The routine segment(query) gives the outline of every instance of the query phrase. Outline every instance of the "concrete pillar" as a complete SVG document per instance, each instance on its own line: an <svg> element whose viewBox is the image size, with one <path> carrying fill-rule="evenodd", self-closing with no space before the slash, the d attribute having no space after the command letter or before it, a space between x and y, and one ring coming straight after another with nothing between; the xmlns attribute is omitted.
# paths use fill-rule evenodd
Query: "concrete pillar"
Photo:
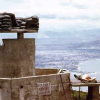
<svg viewBox="0 0 100 100"><path fill-rule="evenodd" d="M17 33L17 39L23 39L24 37L24 33Z"/></svg>
<svg viewBox="0 0 100 100"><path fill-rule="evenodd" d="M87 100L100 100L99 95L99 86L89 86L88 89L88 93Z"/></svg>
<svg viewBox="0 0 100 100"><path fill-rule="evenodd" d="M31 76L35 75L35 39L5 39L4 41L3 39L4 45L5 46L0 47L0 77L3 78L7 78L22 77Z"/></svg>

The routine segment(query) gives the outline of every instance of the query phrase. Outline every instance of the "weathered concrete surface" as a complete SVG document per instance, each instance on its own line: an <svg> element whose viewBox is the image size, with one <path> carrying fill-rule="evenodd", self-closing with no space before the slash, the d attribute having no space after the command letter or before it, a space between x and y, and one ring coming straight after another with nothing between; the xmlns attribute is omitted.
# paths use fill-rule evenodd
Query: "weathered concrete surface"
<svg viewBox="0 0 100 100"><path fill-rule="evenodd" d="M87 100L100 100L99 95L99 86L96 86L92 87L94 86L89 86L88 89L88 93Z"/></svg>
<svg viewBox="0 0 100 100"><path fill-rule="evenodd" d="M71 100L71 92L69 84L70 73L58 74L56 74L60 71L57 69L36 69L36 75L39 75L37 76L32 76L35 75L35 39L6 39L8 40L3 40L4 44L3 46L0 46L0 85L0 100L67 100Z"/></svg>
<svg viewBox="0 0 100 100"><path fill-rule="evenodd" d="M59 69L55 69L45 68L35 68L35 71L36 75L44 75L53 74L57 74L59 71Z"/></svg>
<svg viewBox="0 0 100 100"><path fill-rule="evenodd" d="M20 78L15 78L9 79L11 78L5 79L0 79L0 88L1 86L0 92L2 95L1 100L66 100L71 100L71 90L70 90L68 77L70 77L70 74L69 73L65 73L65 74L45 75L41 76L35 76ZM40 89L39 91L39 85L37 84L42 83L47 83L49 82L50 84L50 94L44 95L40 95L39 93ZM63 90L62 83L63 82L64 90L64 91ZM61 75L62 79L62 82L61 81L60 75ZM65 95L63 94L65 90L65 94ZM68 97L65 99L65 96ZM42 91L44 91L43 89Z"/></svg>
<svg viewBox="0 0 100 100"><path fill-rule="evenodd" d="M20 100L20 95L22 95L21 97L25 99L23 100L65 100L65 97L64 92L65 91L67 99L70 100L71 100L70 97L70 92L71 92L70 90L68 77L70 77L70 74L68 73L64 74L61 74L62 79L64 87L64 91L63 90L62 84L61 81L60 74L50 75L38 76L24 78L14 79L12 81L12 99L10 100ZM50 82L51 86L51 93L48 95L39 95L38 92L39 94L38 85L40 83L48 83L46 82ZM22 88L19 88L22 86L23 88L23 96L20 92Z"/></svg>
<svg viewBox="0 0 100 100"><path fill-rule="evenodd" d="M0 100L11 100L11 79L0 79Z"/></svg>
<svg viewBox="0 0 100 100"><path fill-rule="evenodd" d="M4 45L2 46L0 46L0 77L2 78L6 78L21 77L31 76L35 75L35 39L4 39L3 41Z"/></svg>

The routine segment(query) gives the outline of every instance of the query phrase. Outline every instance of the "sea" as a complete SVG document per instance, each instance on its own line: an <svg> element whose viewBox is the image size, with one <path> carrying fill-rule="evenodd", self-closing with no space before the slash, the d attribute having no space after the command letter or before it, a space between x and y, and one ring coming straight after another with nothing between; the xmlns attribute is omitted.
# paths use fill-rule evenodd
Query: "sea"
<svg viewBox="0 0 100 100"><path fill-rule="evenodd" d="M42 43L43 40L36 40L36 67L41 68L53 68L66 69L70 72L72 80L73 78L74 80L74 74L78 74L79 75L83 74L87 74L91 76L92 77L96 77L99 81L100 79L100 41L98 40L91 41L87 42L88 41L82 42L84 41L78 42L64 42L64 40L63 39L63 43L61 43L57 41L55 43L54 39L53 42L47 42L51 40L48 39L48 40ZM87 90L86 86L85 88L82 88L82 91L87 91ZM77 90L79 88L73 88Z"/></svg>

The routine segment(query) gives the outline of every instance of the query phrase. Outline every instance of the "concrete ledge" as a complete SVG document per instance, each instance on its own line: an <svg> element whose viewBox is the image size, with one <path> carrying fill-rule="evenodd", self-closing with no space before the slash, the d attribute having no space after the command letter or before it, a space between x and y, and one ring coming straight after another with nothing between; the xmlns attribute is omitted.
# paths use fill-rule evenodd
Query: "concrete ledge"
<svg viewBox="0 0 100 100"><path fill-rule="evenodd" d="M100 86L100 83L72 83L72 86L76 87L79 86L84 86L82 87L87 86Z"/></svg>
<svg viewBox="0 0 100 100"><path fill-rule="evenodd" d="M13 29L5 31L5 30L0 31L0 33L38 33L38 30L34 28L33 30L27 29Z"/></svg>

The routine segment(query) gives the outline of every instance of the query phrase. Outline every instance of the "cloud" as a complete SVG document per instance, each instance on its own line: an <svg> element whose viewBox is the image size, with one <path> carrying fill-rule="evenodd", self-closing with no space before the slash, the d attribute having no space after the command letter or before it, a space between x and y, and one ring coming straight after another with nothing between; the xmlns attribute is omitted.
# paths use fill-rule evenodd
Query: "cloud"
<svg viewBox="0 0 100 100"><path fill-rule="evenodd" d="M68 19L67 20L63 19L62 20L60 19L55 19L57 20L53 19L41 19L40 22L40 30L43 31L43 30L48 31L57 31L55 32L59 31L58 32L68 31L72 31L79 30L77 31L84 30L96 29L100 28L100 22L93 21L85 19L86 20L78 19L72 19L74 20L70 19L72 20Z"/></svg>
<svg viewBox="0 0 100 100"><path fill-rule="evenodd" d="M68 31L81 30L85 30L96 29L100 28L100 10L99 12L100 6L100 0L15 0L9 0L9 3L8 0L0 0L0 12L6 12L4 11L15 13L18 18L20 16L24 17L28 17L34 15L35 15L39 16L40 20L40 32L51 31ZM46 37L48 36L43 36Z"/></svg>

